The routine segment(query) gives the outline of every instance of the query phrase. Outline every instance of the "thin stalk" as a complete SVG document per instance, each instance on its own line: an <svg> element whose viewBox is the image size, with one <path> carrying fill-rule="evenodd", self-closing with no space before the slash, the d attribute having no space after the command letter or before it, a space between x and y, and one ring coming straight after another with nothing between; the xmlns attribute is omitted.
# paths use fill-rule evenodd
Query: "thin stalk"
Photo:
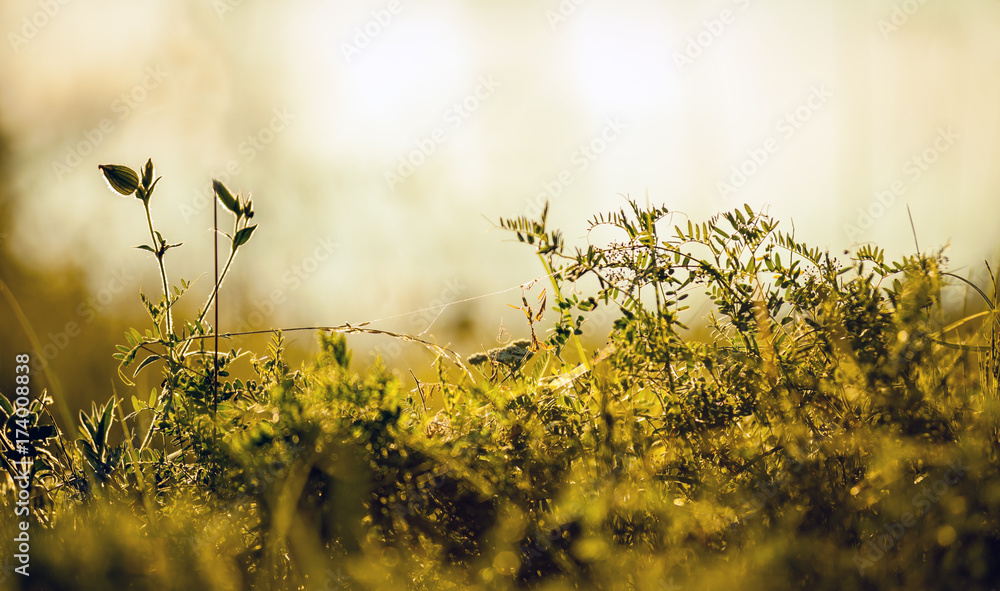
<svg viewBox="0 0 1000 591"><path fill-rule="evenodd" d="M208 311L216 299L217 294L236 254L236 248L230 250L230 254L221 274L217 276L214 288L198 317L196 324L200 324L206 316ZM140 453L149 443L154 430L162 415L162 411L155 413L154 419L139 449ZM194 342L193 338L186 341L177 357L178 359L182 359L187 351ZM213 326L213 333L216 333L216 343L217 341L217 328ZM216 364L217 362L217 345L216 347Z"/></svg>
<svg viewBox="0 0 1000 591"><path fill-rule="evenodd" d="M201 311L195 324L200 324L205 318L212 305L216 300L217 294L236 254L236 249L232 247L230 254L221 274L216 273L216 279L214 287L209 297ZM163 412L165 408L155 413L153 421L139 448L139 454L144 450L151 440L152 435L155 430L156 425L162 417ZM185 342L177 356L177 360L182 360L185 354L194 342L194 339L190 339ZM161 272L164 283L164 289L166 294L166 275L161 261ZM213 327L213 333L217 333L217 327ZM217 343L216 346L216 358L215 362L217 365ZM149 212L147 207L147 219L149 219ZM236 227L238 230L239 222L237 219ZM150 228L152 233L152 224L150 220ZM168 324L171 318L168 314ZM217 257L216 259L216 270L217 268ZM212 397L214 402L215 396Z"/></svg>
<svg viewBox="0 0 1000 591"><path fill-rule="evenodd" d="M157 254L157 260L160 272L166 308L167 319L166 324L168 334L173 334L172 314L169 293L168 282L164 264L161 254ZM159 252L160 245L157 243L150 212L148 199L143 201L147 222L151 237L152 247Z"/></svg>
<svg viewBox="0 0 1000 591"><path fill-rule="evenodd" d="M215 301L218 291L220 288L235 256L236 252L235 250L231 250L230 254L213 291L206 302L203 309L198 318L198 322L203 321L209 309Z"/></svg>
<svg viewBox="0 0 1000 591"><path fill-rule="evenodd" d="M555 278L551 267L543 255L539 253L538 255L546 273L548 276L553 287L555 295L560 302L564 300L558 283ZM592 366L580 339L574 332L571 336L580 357L581 362L588 371L592 370Z"/></svg>
<svg viewBox="0 0 1000 591"><path fill-rule="evenodd" d="M120 403L115 405L118 412L119 417L125 437L124 437L132 462L132 467L135 474L140 495L149 520L149 524L148 531L153 532L158 531L155 506L148 490L147 490L140 465L140 459L132 441L132 434L128 426ZM112 388L117 398L117 395L113 379L112 380Z"/></svg>
<svg viewBox="0 0 1000 591"><path fill-rule="evenodd" d="M206 316L209 309L215 301L218 291L221 286L235 256L236 250L232 249L226 263L211 294L205 304L195 324L200 324ZM194 342L193 338L186 342L179 354L179 358L182 358L190 346ZM213 332L218 332L214 327Z"/></svg>
<svg viewBox="0 0 1000 591"><path fill-rule="evenodd" d="M218 253L218 204L213 200L213 218L214 234L213 249L214 281L215 287L213 291L215 297L213 331L215 334L213 364L214 368L213 391L213 443L215 443L217 436L217 427L218 383L219 365L218 361L219 341L219 317L218 300L219 278Z"/></svg>

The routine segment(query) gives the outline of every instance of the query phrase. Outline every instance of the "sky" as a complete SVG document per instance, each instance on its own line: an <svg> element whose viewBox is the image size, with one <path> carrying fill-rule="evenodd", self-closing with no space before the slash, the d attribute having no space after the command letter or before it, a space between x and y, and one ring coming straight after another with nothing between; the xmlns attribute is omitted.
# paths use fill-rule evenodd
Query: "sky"
<svg viewBox="0 0 1000 591"><path fill-rule="evenodd" d="M223 330L335 324L390 318L372 326L427 334L469 329L480 339L502 326L521 337L528 327L508 305L520 303L519 285L543 274L533 251L497 228L498 219L535 214L549 201L551 225L562 228L570 245L585 245L588 219L624 204L623 195L667 207L697 221L744 204L767 210L802 239L836 253L873 241L897 256L915 250L908 209L923 250L946 246L954 268L981 273L984 259L996 260L1000 178L1000 1L820 1L450 0L352 2L233 0L122 1L12 0L0 4L0 131L9 142L11 214L4 237L22 263L42 271L68 263L83 268L91 293L109 292L113 306L139 307L135 291L157 292L159 280L151 257L132 248L148 235L140 202L111 194L98 173L98 164L140 165L151 157L161 179L151 204L157 227L170 242L185 243L166 257L170 278L194 280L198 304L210 287L213 177L254 198L258 231L239 256L222 294Z"/></svg>

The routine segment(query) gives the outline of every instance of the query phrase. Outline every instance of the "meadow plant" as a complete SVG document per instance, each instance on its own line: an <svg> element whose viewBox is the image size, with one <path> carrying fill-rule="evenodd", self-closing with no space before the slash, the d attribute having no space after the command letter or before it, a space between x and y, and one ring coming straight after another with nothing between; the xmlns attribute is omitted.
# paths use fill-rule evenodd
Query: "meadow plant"
<svg viewBox="0 0 1000 591"><path fill-rule="evenodd" d="M32 445L19 451L12 446L13 406L2 395L5 503L14 487L12 459L33 458L31 498L42 525L33 542L32 578L7 578L0 586L15 588L254 589L838 589L989 588L1000 580L1000 407L997 400L997 298L947 270L943 254L915 254L890 263L880 248L864 246L840 260L779 229L778 221L749 207L716 215L704 223L672 223L680 214L628 200L621 210L592 218L588 245L570 251L559 231L547 228L547 215L500 220L500 226L535 248L552 290L556 320L545 330L546 294L533 305L521 294L528 338L468 357L479 378L440 348L436 381L411 390L381 362L358 372L344 335L320 330L317 357L294 370L285 360L282 333L277 330L262 355L249 354L250 376L238 379L229 369L242 352L207 347L216 334L206 315L237 252L252 236L252 203L216 181L215 195L235 219L228 260L194 321L180 321L172 311L191 284L169 285L163 257L172 245L155 230L149 204L156 181L149 161L140 174L120 165L100 168L115 192L142 200L152 243L137 247L156 256L163 295L140 298L152 324L145 332L131 330L116 355L123 384L158 361L164 375L160 391L131 396L131 412L117 396L81 415L78 441L70 441L39 399L27 419ZM943 305L945 289L973 289L985 310L960 316ZM615 319L606 341L589 348L582 338L584 324L608 309ZM708 301L709 314L693 317L689 301ZM616 237L600 245L595 237L609 228ZM137 428L139 416L151 417L145 434ZM3 522L0 532L6 541L15 533Z"/></svg>

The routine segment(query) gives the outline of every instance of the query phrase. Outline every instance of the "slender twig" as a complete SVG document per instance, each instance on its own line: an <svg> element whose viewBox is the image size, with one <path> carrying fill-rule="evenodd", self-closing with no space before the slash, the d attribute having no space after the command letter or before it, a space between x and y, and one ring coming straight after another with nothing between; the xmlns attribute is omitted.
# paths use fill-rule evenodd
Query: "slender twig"
<svg viewBox="0 0 1000 591"><path fill-rule="evenodd" d="M219 341L218 331L219 323L218 295L219 283L218 248L218 203L213 199L214 250L213 260L214 266L214 291L213 296L215 300L214 305L214 315L213 332L215 336L214 343L215 354L213 358L214 366L213 393L213 439L215 439L217 432L216 420L218 401L218 385L219 365L218 361Z"/></svg>
<svg viewBox="0 0 1000 591"><path fill-rule="evenodd" d="M336 326L314 326L283 328L277 328L225 333L218 335L222 338L231 338L237 336L245 336L259 334L270 334L275 332L312 331L338 332L344 334L364 334L388 336L422 345L455 363L473 382L474 376L461 360L461 356L452 350L417 337L373 328L365 328L367 322L357 326L347 323ZM200 339L212 338L212 335L196 335L188 338L188 344Z"/></svg>
<svg viewBox="0 0 1000 591"><path fill-rule="evenodd" d="M166 330L169 335L173 333L172 315L168 283L165 267L163 260L163 255L160 251L160 245L157 241L150 212L148 199L143 201L147 222L152 244L152 248L156 251L156 256L161 277L162 287L164 295L166 316Z"/></svg>
<svg viewBox="0 0 1000 591"><path fill-rule="evenodd" d="M224 267L209 298L203 308L195 324L200 324L204 319L208 311L215 301L216 295L227 274L236 253L235 249L232 250ZM180 355L182 358L193 341L192 339L201 338L205 338L202 336L198 337L192 336L180 351Z"/></svg>
<svg viewBox="0 0 1000 591"><path fill-rule="evenodd" d="M139 465L139 457L132 441L132 434L128 426L120 404L115 404L121 424L126 444L132 460L132 467L136 477L136 481L140 495L149 519L149 526L148 531L153 532L158 532L156 511L154 503L146 487L142 471ZM117 394L113 379L111 379L112 389L117 398Z"/></svg>
<svg viewBox="0 0 1000 591"><path fill-rule="evenodd" d="M558 282L553 274L553 270L548 261L540 252L538 256L553 287L557 301L562 302L564 299ZM573 340L582 363L589 372L592 367L579 336L575 332L569 337Z"/></svg>
<svg viewBox="0 0 1000 591"><path fill-rule="evenodd" d="M909 204L907 204L907 211L915 244L916 250L919 255L920 250L914 223L910 209Z"/></svg>

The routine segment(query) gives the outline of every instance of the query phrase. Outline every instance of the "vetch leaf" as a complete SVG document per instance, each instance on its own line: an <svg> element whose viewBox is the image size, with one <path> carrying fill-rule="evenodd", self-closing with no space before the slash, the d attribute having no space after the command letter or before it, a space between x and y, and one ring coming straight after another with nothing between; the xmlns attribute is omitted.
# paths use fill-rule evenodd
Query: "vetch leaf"
<svg viewBox="0 0 1000 591"><path fill-rule="evenodd" d="M120 165L98 165L111 189L124 196L130 196L135 192L139 185L139 178L136 172L128 167Z"/></svg>
<svg viewBox="0 0 1000 591"><path fill-rule="evenodd" d="M92 442L96 431L94 426L88 415L82 410L79 413L80 421L85 431L85 435L89 436L89 438Z"/></svg>
<svg viewBox="0 0 1000 591"><path fill-rule="evenodd" d="M213 188L217 197L225 207L238 216L240 215L240 208L236 199L221 181L213 180Z"/></svg>
<svg viewBox="0 0 1000 591"><path fill-rule="evenodd" d="M145 367L151 363L162 358L158 355L150 355L143 360L134 371L133 376L134 377Z"/></svg>
<svg viewBox="0 0 1000 591"><path fill-rule="evenodd" d="M99 440L95 442L102 448L106 447L111 424L113 423L112 409L117 405L117 400L113 397L106 405L104 409L99 423L97 426L97 435Z"/></svg>
<svg viewBox="0 0 1000 591"><path fill-rule="evenodd" d="M253 225L245 228L237 232L233 238L232 246L233 250L246 243L250 238L253 232L257 226Z"/></svg>

